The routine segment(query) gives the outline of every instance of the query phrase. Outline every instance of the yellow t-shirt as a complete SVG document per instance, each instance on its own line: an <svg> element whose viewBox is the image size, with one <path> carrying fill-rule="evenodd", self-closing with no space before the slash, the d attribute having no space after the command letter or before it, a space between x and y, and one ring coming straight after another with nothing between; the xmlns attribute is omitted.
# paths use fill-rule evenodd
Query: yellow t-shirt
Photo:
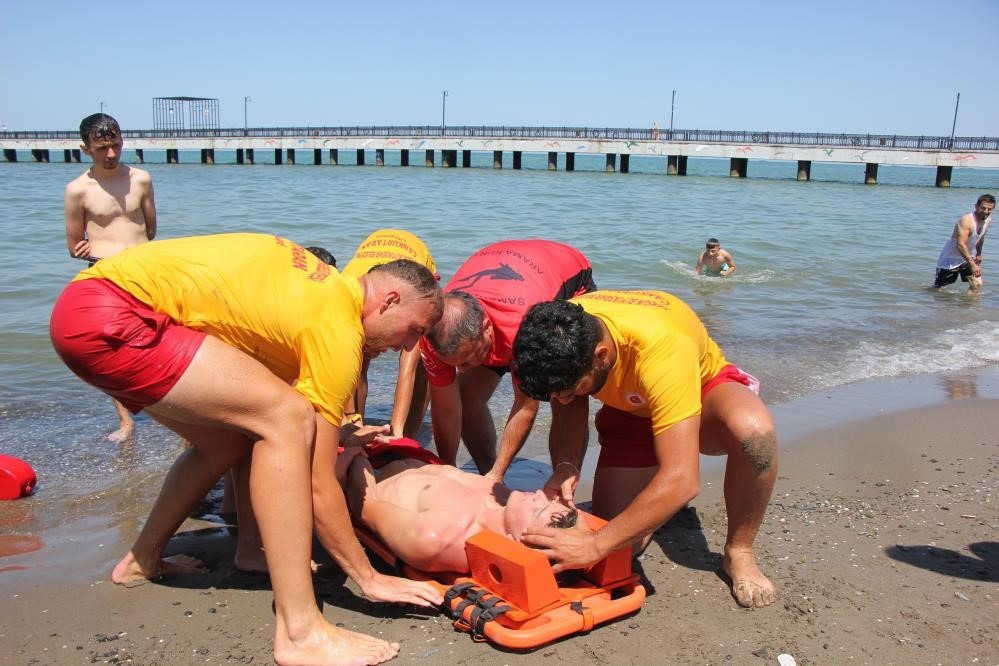
<svg viewBox="0 0 999 666"><path fill-rule="evenodd" d="M360 245L352 258L341 272L356 278L367 273L372 267L400 259L407 259L424 265L436 276L437 270L428 248L417 236L408 231L392 229L381 229L369 235Z"/></svg>
<svg viewBox="0 0 999 666"><path fill-rule="evenodd" d="M146 304L182 325L208 333L255 358L306 397L326 420L339 428L344 404L352 392L360 370L364 334L361 322L363 298L356 278L342 276L296 243L274 235L239 233L163 240L145 243L110 257L81 272L75 279L106 278Z"/></svg>
<svg viewBox="0 0 999 666"><path fill-rule="evenodd" d="M667 292L649 291L597 291L571 299L600 320L608 328L617 348L617 358L604 386L594 397L615 408L635 415L652 419L653 434L659 434L678 422L701 413L700 388L728 363L719 347L710 337L696 314L680 299Z"/></svg>

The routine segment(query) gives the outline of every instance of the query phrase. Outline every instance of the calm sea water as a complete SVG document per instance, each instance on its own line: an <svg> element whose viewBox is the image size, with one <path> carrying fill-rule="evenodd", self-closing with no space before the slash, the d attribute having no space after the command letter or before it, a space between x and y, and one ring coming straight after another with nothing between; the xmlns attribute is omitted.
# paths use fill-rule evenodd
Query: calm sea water
<svg viewBox="0 0 999 666"><path fill-rule="evenodd" d="M748 180L729 179L726 160L690 160L687 177L665 177L663 160L632 158L630 174L604 174L602 157L577 156L576 173L547 172L544 156L525 156L523 171L491 170L491 155L474 155L473 169L196 164L197 155L183 153L181 165L145 164L155 182L160 238L231 231L271 232L330 249L343 264L370 230L387 227L408 228L428 242L445 281L467 255L487 243L506 238L542 237L574 244L590 257L601 288L661 288L690 302L731 359L763 380L763 398L775 406L864 380L949 372L957 377L999 361L999 278L986 243L985 292L971 299L958 288L937 292L928 289L938 253L957 216L970 210L981 192L999 190L999 172L956 168L952 189L933 188L933 169L881 167L877 186L863 186L863 165L814 165L812 182L795 182L793 162L750 162ZM106 511L133 501L145 503L177 451L176 438L140 415L136 442L122 449L102 439L114 423L110 400L70 375L51 349L46 329L51 305L64 284L83 266L66 255L62 207L64 185L86 168L87 164L35 163L0 164L0 233L7 257L0 269L0 451L31 460L41 479L35 502L47 502L45 524ZM705 238L716 235L738 260L738 272L728 280L695 277L691 270ZM369 416L388 418L395 358L381 358L372 369ZM493 410L501 424L511 396L506 382ZM525 454L542 455L537 444Z"/></svg>

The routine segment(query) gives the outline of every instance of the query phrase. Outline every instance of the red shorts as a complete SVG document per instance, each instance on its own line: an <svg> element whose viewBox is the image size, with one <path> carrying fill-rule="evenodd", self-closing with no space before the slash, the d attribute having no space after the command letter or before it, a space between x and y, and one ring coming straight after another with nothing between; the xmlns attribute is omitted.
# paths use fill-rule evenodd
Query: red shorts
<svg viewBox="0 0 999 666"><path fill-rule="evenodd" d="M639 416L605 405L600 408L595 417L594 424L598 434L598 441L601 446L597 466L632 468L652 467L658 465L655 452L651 418ZM727 364L716 375L702 386L701 391L702 402L709 392L722 383L733 382L745 385L758 394L759 384L755 377L741 371L734 364Z"/></svg>
<svg viewBox="0 0 999 666"><path fill-rule="evenodd" d="M81 379L117 399L134 413L161 400L182 376L205 338L205 334L178 324L165 314L156 312L127 292L108 280L93 278L72 282L66 287L54 306L50 322L50 336L56 351L65 364Z"/></svg>

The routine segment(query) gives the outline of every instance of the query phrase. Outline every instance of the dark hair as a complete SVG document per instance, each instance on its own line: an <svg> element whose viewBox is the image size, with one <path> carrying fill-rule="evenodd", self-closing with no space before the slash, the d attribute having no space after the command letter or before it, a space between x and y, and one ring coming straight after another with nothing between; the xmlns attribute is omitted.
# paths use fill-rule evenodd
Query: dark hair
<svg viewBox="0 0 999 666"><path fill-rule="evenodd" d="M311 246L304 248L323 262L333 267L336 267L336 258L327 250L320 246Z"/></svg>
<svg viewBox="0 0 999 666"><path fill-rule="evenodd" d="M444 295L445 305L442 319L427 333L427 339L436 352L442 356L454 356L466 340L475 340L482 337L485 314L481 305L475 297L466 292L455 290Z"/></svg>
<svg viewBox="0 0 999 666"><path fill-rule="evenodd" d="M576 509L568 508L566 510L553 514L552 515L548 524L547 527L565 529L573 527L577 524L578 516L578 512Z"/></svg>
<svg viewBox="0 0 999 666"><path fill-rule="evenodd" d="M706 243L706 248L710 249L714 247L720 247L720 241L716 238L709 238Z"/></svg>
<svg viewBox="0 0 999 666"><path fill-rule="evenodd" d="M990 194L982 194L976 202L976 207L983 202L988 203L995 205L995 197Z"/></svg>
<svg viewBox="0 0 999 666"><path fill-rule="evenodd" d="M369 270L367 274L387 273L405 282L414 288L418 298L427 298L436 300L433 317L435 320L439 318L443 310L443 304L442 291L439 283L432 272L422 264L406 259L399 259L377 265Z"/></svg>
<svg viewBox="0 0 999 666"><path fill-rule="evenodd" d="M600 324L596 317L587 313L578 304L567 301L556 300L536 304L530 308L522 321L513 345L513 372L519 378L521 390L532 399L547 401L552 394L572 388L592 368L594 351L602 336Z"/></svg>
<svg viewBox="0 0 999 666"><path fill-rule="evenodd" d="M85 145L89 146L92 139L112 139L121 137L121 131L118 123L112 116L102 113L98 113L85 117L80 124L80 135Z"/></svg>

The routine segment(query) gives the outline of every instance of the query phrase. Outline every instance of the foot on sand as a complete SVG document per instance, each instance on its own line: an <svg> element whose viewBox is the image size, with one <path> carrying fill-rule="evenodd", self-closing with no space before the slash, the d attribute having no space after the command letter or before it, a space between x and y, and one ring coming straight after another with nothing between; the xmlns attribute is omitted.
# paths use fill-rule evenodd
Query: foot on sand
<svg viewBox="0 0 999 666"><path fill-rule="evenodd" d="M131 439L134 433L134 424L127 424L114 431L107 435L107 439L111 442L121 444Z"/></svg>
<svg viewBox="0 0 999 666"><path fill-rule="evenodd" d="M380 663L393 659L398 653L400 644L337 628L324 622L325 626L312 631L302 640L293 641L288 638L275 638L274 656L276 664L335 664L349 666L366 666Z"/></svg>
<svg viewBox="0 0 999 666"><path fill-rule="evenodd" d="M178 554L163 558L158 563L154 571L145 571L130 551L113 569L111 576L113 582L129 587L140 585L151 580L167 576L182 574L204 573L208 571L203 562L189 555Z"/></svg>
<svg viewBox="0 0 999 666"><path fill-rule="evenodd" d="M771 605L776 601L777 595L774 585L760 570L752 551L726 551L723 563L724 571L731 581L731 592L739 605L745 607L763 607Z"/></svg>

